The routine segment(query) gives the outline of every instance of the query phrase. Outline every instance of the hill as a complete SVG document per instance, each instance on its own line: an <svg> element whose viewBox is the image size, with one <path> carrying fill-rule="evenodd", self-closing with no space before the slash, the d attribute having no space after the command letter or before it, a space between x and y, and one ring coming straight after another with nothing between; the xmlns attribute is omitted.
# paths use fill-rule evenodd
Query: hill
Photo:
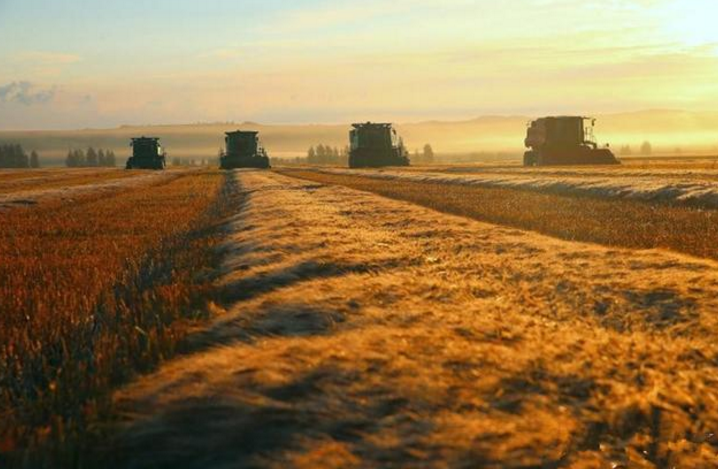
<svg viewBox="0 0 718 469"><path fill-rule="evenodd" d="M127 126L111 129L89 129L70 131L0 131L0 141L21 143L25 148L39 151L47 164L62 161L68 149L92 146L115 150L121 162L129 153L128 141L132 136L151 135L161 137L171 157L213 158L223 145L223 133L237 128L258 130L270 154L279 157L291 157L304 155L310 146L320 144L342 147L347 144L348 124L271 125L247 122L243 123L218 123L175 125ZM652 110L629 113L598 115L596 133L599 143L610 143L613 148L630 145L636 150L644 140L649 140L660 153L676 153L678 149L684 152L701 153L718 151L718 112L693 112L669 110ZM410 150L419 149L429 142L445 160L481 159L514 156L523 152L523 139L529 116L486 116L462 121L433 121L398 124L397 128Z"/></svg>

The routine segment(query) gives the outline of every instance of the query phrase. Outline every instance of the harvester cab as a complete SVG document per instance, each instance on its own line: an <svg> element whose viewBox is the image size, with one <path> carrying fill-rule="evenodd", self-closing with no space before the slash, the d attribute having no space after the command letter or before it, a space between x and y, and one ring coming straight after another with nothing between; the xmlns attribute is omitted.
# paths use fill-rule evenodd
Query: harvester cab
<svg viewBox="0 0 718 469"><path fill-rule="evenodd" d="M525 141L525 146L531 149L524 154L524 166L567 165L600 165L621 164L608 148L599 148L594 139L594 133L595 119L576 116L564 116L562 117L548 117L537 119L529 124Z"/></svg>
<svg viewBox="0 0 718 469"><path fill-rule="evenodd" d="M353 124L353 128L350 132L350 143L349 168L383 167L388 166L409 166L410 162L402 140L397 134L391 123L372 123L368 122L360 124Z"/></svg>
<svg viewBox="0 0 718 469"><path fill-rule="evenodd" d="M220 167L225 170L243 168L252 168L265 169L270 168L270 162L266 151L262 146L259 139L258 132L254 131L239 131L227 132L225 137L226 151L221 155L220 162Z"/></svg>
<svg viewBox="0 0 718 469"><path fill-rule="evenodd" d="M128 160L126 164L126 169L148 169L161 170L166 168L166 156L159 142L159 138L154 138L144 137L130 139L133 150L133 155Z"/></svg>

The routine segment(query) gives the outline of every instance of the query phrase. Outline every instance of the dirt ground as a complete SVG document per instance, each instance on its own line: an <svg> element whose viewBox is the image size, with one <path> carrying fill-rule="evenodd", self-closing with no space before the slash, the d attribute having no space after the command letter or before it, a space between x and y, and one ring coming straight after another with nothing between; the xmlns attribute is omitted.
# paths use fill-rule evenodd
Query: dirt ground
<svg viewBox="0 0 718 469"><path fill-rule="evenodd" d="M659 250L625 250L578 243L448 215L407 203L337 186L328 186L267 172L249 171L236 173L246 197L231 224L222 280L226 310L211 326L190 338L185 355L116 394L122 425L120 435L104 449L107 466L134 468L287 468L605 468L705 468L718 466L718 318L718 263Z"/></svg>

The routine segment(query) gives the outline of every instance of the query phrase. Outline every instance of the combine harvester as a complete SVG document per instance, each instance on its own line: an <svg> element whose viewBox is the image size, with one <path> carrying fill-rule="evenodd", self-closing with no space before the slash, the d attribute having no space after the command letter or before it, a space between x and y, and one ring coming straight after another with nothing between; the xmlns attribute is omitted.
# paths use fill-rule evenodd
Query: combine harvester
<svg viewBox="0 0 718 469"><path fill-rule="evenodd" d="M524 154L524 166L571 165L614 165L620 163L608 148L598 148L593 137L593 130L596 119L574 116L565 117L549 117L541 118L530 123L525 141L525 146L531 149Z"/></svg>
<svg viewBox="0 0 718 469"><path fill-rule="evenodd" d="M131 145L133 149L133 155L128 160L126 164L126 169L144 169L163 170L166 166L166 156L159 142L160 138L153 138L143 137L131 139Z"/></svg>
<svg viewBox="0 0 718 469"><path fill-rule="evenodd" d="M226 170L242 168L249 168L266 169L270 168L270 161L266 151L260 143L257 131L239 131L227 132L225 138L226 150L220 158L220 168Z"/></svg>
<svg viewBox="0 0 718 469"><path fill-rule="evenodd" d="M369 122L360 124L353 124L353 128L350 132L349 168L374 168L390 166L410 166L410 161L402 140L397 134L390 123L374 123Z"/></svg>

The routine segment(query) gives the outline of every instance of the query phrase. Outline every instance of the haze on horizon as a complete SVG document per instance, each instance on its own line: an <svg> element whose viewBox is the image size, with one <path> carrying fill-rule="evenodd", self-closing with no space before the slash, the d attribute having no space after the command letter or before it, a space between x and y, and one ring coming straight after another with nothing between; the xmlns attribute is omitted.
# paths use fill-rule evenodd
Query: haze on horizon
<svg viewBox="0 0 718 469"><path fill-rule="evenodd" d="M367 0L362 2L339 0L209 0L158 0L149 5L115 0L89 1L0 0L0 130L111 127L123 124L164 124L227 121L254 121L266 123L329 123L382 119L404 121L435 119L464 119L486 114L525 115L565 113L603 113L662 108L705 111L718 108L718 30L713 25L718 6L709 0L613 0L574 2L563 0L517 0L498 2L483 0Z"/></svg>

